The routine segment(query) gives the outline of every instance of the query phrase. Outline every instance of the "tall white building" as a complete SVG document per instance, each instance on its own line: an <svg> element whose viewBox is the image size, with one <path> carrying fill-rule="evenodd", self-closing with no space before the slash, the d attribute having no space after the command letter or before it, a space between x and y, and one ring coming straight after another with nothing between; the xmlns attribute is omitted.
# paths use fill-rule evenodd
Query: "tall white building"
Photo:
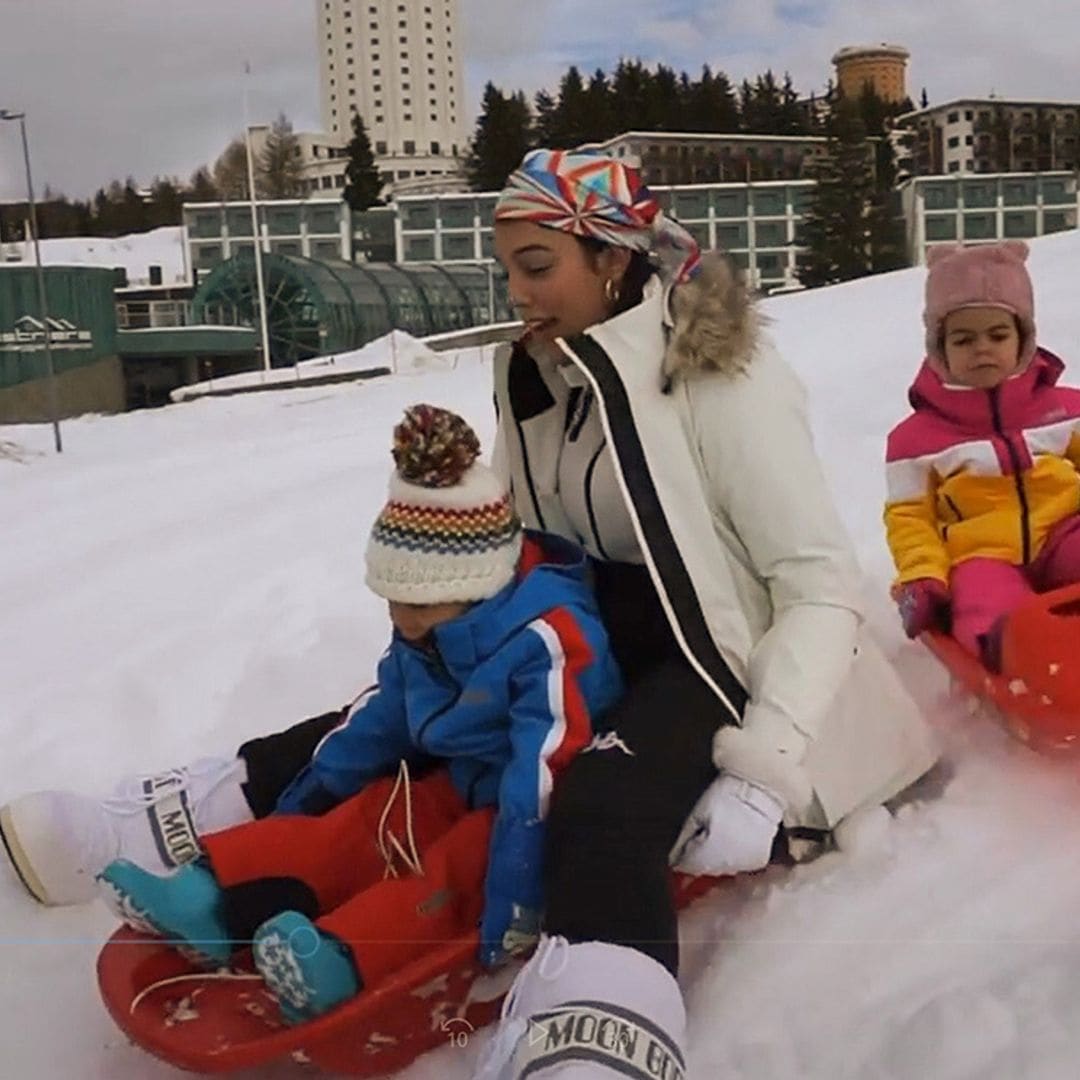
<svg viewBox="0 0 1080 1080"><path fill-rule="evenodd" d="M321 113L324 132L344 143L350 138L352 114L358 111L364 120L380 171L388 183L456 173L466 139L458 0L315 0L320 58Z"/></svg>

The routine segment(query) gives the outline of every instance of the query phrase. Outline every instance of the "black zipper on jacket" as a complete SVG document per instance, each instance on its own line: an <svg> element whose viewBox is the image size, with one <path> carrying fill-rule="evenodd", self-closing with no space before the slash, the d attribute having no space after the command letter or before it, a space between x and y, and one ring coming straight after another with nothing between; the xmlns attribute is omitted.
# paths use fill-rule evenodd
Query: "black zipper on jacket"
<svg viewBox="0 0 1080 1080"><path fill-rule="evenodd" d="M450 673L449 669L436 646L432 645L430 650L419 650L419 646L413 646L432 659L439 671L444 674L453 685L457 692L452 700L426 718L417 731L415 741L418 749L424 750L423 741L423 735L433 722L455 707L460 699L462 688Z"/></svg>
<svg viewBox="0 0 1080 1080"><path fill-rule="evenodd" d="M569 436L569 442L576 442L589 415L593 399L592 390L581 391L581 388L574 388L571 392L578 391L579 396L573 398L572 403L568 403L568 409L570 413Z"/></svg>
<svg viewBox="0 0 1080 1080"><path fill-rule="evenodd" d="M1021 510L1022 565L1027 565L1030 560L1030 526L1029 509L1026 491L1022 480L1020 459L1012 440L1005 433L1001 421L998 394L998 387L989 390L994 428L1005 442L1014 472L1014 482L1017 492Z"/></svg>
<svg viewBox="0 0 1080 1080"><path fill-rule="evenodd" d="M540 531L546 531L546 525L540 507L539 501L537 496L530 466L527 447L522 422L515 417L515 424L521 449L522 465L528 486L530 496Z"/></svg>
<svg viewBox="0 0 1080 1080"><path fill-rule="evenodd" d="M590 526L597 549L602 559L611 561L611 557L606 551L602 543L594 510L592 495L592 485L593 473L601 455L606 446L606 439L604 439L588 464L584 479L584 491L586 508Z"/></svg>

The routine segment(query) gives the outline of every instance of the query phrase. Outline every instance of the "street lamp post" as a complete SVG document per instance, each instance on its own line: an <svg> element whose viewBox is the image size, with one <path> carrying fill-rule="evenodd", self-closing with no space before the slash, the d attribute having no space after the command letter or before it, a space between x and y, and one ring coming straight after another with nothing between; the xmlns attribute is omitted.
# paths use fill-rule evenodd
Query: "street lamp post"
<svg viewBox="0 0 1080 1080"><path fill-rule="evenodd" d="M253 155L248 102L248 79L245 79L243 97L246 158L253 241L253 252L256 274L256 284L263 356L263 382L271 366L271 362L262 256L262 238L257 209ZM250 64L245 64L245 75L250 78L251 71Z"/></svg>
<svg viewBox="0 0 1080 1080"><path fill-rule="evenodd" d="M46 289L40 250L39 235L24 112L0 109L0 121L19 121L25 169L31 228L35 258L37 287L41 320L43 327L47 377L47 394L56 452L62 453L62 442L58 414L58 398L52 352L51 332L47 307Z"/></svg>

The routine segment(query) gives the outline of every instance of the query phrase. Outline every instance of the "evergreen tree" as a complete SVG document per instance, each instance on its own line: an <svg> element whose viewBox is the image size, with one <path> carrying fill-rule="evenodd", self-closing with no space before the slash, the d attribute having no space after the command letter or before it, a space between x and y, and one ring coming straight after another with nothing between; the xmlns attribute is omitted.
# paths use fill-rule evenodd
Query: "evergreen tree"
<svg viewBox="0 0 1080 1080"><path fill-rule="evenodd" d="M868 274L872 268L871 245L871 211L875 194L865 130L857 103L841 97L835 104L827 125L827 152L815 171L817 182L797 242L807 249L800 257L799 278L803 284L812 287L850 280Z"/></svg>
<svg viewBox="0 0 1080 1080"><path fill-rule="evenodd" d="M205 166L200 166L192 175L187 188L182 195L185 202L211 202L220 200L220 194L211 177L210 170Z"/></svg>
<svg viewBox="0 0 1080 1080"><path fill-rule="evenodd" d="M466 158L465 169L472 189L480 191L498 190L503 186L509 174L517 167L525 153L531 146L531 117L528 104L522 91L506 96L490 82L485 87L482 108Z"/></svg>
<svg viewBox="0 0 1080 1080"><path fill-rule="evenodd" d="M537 144L544 147L554 147L553 133L555 129L556 121L555 116L557 105L551 94L546 89L542 89L536 93L534 100L534 131Z"/></svg>
<svg viewBox="0 0 1080 1080"><path fill-rule="evenodd" d="M686 124L689 131L726 133L739 131L739 108L735 94L727 77L723 72L713 74L709 66L704 65L699 80L687 82Z"/></svg>
<svg viewBox="0 0 1080 1080"><path fill-rule="evenodd" d="M859 114L868 137L872 138L872 178L873 192L869 211L871 266L872 273L907 267L906 234L898 194L895 189L897 181L897 167L895 149L890 134L895 116L910 110L911 101L889 102L877 95L872 84L866 83L858 101Z"/></svg>
<svg viewBox="0 0 1080 1080"><path fill-rule="evenodd" d="M301 194L302 184L301 178L302 168L299 140L293 131L292 123L287 118L284 113L280 113L271 127L257 165L258 172L257 185L260 195L270 198L292 198Z"/></svg>
<svg viewBox="0 0 1080 1080"><path fill-rule="evenodd" d="M810 126L806 113L799 103L798 95L794 88L790 73L785 72L784 81L780 90L780 96L778 116L779 133L786 135L802 135L809 134Z"/></svg>
<svg viewBox="0 0 1080 1080"><path fill-rule="evenodd" d="M585 91L584 106L588 141L603 141L620 132L620 126L613 108L612 91L604 71L598 68L593 74Z"/></svg>
<svg viewBox="0 0 1080 1080"><path fill-rule="evenodd" d="M750 133L773 134L782 134L783 116L781 90L771 69L763 75L758 75L752 88L747 80L743 83L743 129Z"/></svg>
<svg viewBox="0 0 1080 1080"><path fill-rule="evenodd" d="M899 193L892 184L883 180L884 176L896 177L895 155L891 144L886 140L882 140L879 147L878 179L869 210L870 269L872 273L886 272L907 267L910 263L907 252L907 241L905 225Z"/></svg>
<svg viewBox="0 0 1080 1080"><path fill-rule="evenodd" d="M151 186L151 197L148 209L148 223L150 228L180 224L182 220L183 195L177 182L172 178L164 178L156 177Z"/></svg>
<svg viewBox="0 0 1080 1080"><path fill-rule="evenodd" d="M647 87L647 73L640 61L621 60L612 77L612 98L615 115L623 121L619 126L624 130L653 130L648 124L647 115L650 110Z"/></svg>
<svg viewBox="0 0 1080 1080"><path fill-rule="evenodd" d="M138 190L133 177L128 177L125 181L120 209L120 219L118 225L119 230L118 235L145 231L149 226L149 214L146 202Z"/></svg>
<svg viewBox="0 0 1080 1080"><path fill-rule="evenodd" d="M91 228L94 235L111 236L119 235L123 232L122 225L123 216L124 186L117 180L112 180L107 188L98 189L93 199Z"/></svg>
<svg viewBox="0 0 1080 1080"><path fill-rule="evenodd" d="M89 204L77 201L69 201L66 196L52 192L47 185L37 206L37 215L41 238L82 236L91 234ZM22 239L23 225L28 215L27 203L12 206L11 222L17 228L8 228L0 239Z"/></svg>
<svg viewBox="0 0 1080 1080"><path fill-rule="evenodd" d="M347 147L348 164L346 170L346 181L343 197L352 210L360 212L380 203L379 197L382 185L376 165L370 141L363 119L358 112L354 112L352 118L352 137Z"/></svg>
<svg viewBox="0 0 1080 1080"><path fill-rule="evenodd" d="M557 104L552 117L551 141L554 147L569 149L592 139L589 111L589 102L581 75L576 66L571 66L560 81Z"/></svg>
<svg viewBox="0 0 1080 1080"><path fill-rule="evenodd" d="M678 78L674 70L662 64L658 64L656 72L652 74L647 83L650 108L649 120L651 128L655 130L679 132L686 131L686 115L683 107L683 99L679 92Z"/></svg>

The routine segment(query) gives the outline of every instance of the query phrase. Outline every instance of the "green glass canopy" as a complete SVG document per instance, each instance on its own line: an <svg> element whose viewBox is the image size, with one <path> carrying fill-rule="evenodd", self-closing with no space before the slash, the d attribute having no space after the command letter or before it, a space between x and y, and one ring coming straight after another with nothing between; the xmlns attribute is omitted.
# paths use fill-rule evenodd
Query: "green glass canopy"
<svg viewBox="0 0 1080 1080"><path fill-rule="evenodd" d="M272 365L287 366L308 358L355 349L397 328L419 337L511 319L497 268L486 264L352 263L267 253L262 258ZM218 265L200 285L193 300L195 321L205 324L259 326L254 255L245 252Z"/></svg>

